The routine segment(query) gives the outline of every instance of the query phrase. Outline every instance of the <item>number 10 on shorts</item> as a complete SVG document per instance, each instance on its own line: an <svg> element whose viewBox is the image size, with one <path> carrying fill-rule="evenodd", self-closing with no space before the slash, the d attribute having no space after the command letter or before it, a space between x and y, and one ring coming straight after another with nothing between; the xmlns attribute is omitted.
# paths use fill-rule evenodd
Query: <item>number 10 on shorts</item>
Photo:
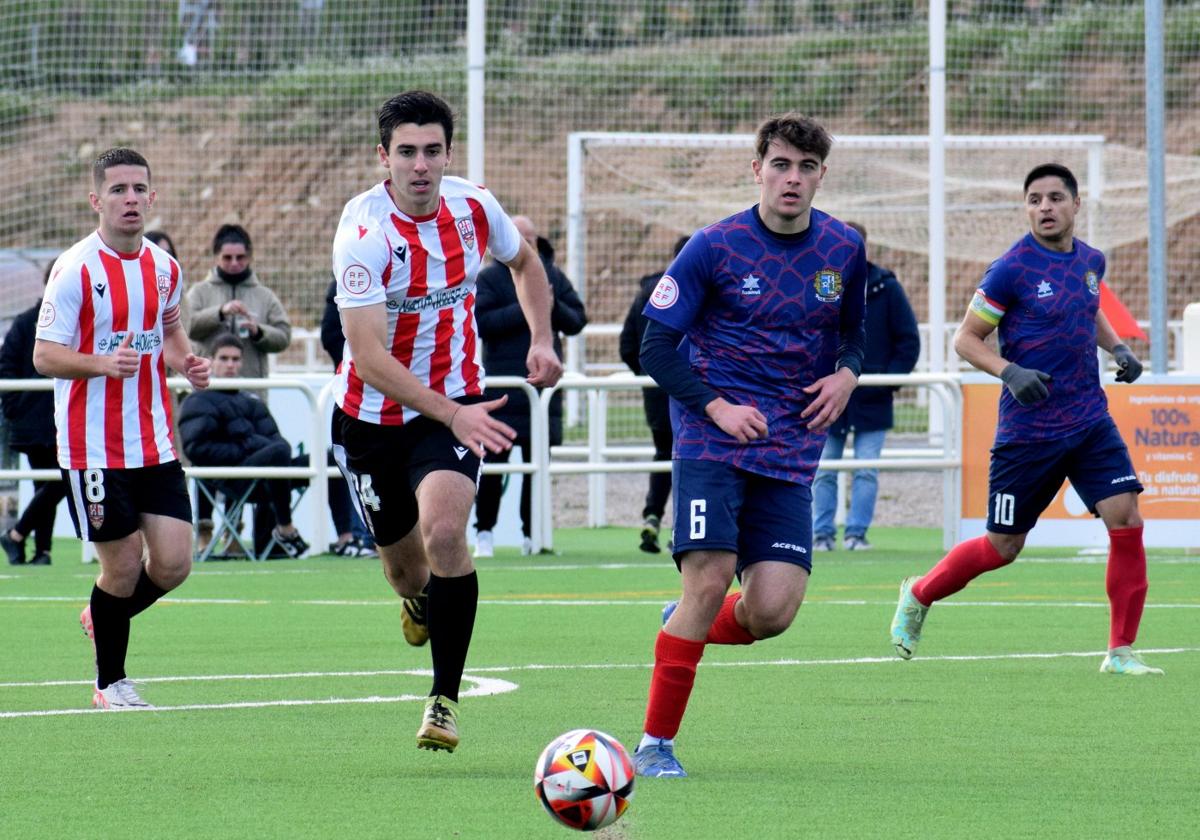
<svg viewBox="0 0 1200 840"><path fill-rule="evenodd" d="M1000 493L996 493L993 498L993 524L1009 526L1013 525L1015 508L1015 498L1012 494Z"/></svg>

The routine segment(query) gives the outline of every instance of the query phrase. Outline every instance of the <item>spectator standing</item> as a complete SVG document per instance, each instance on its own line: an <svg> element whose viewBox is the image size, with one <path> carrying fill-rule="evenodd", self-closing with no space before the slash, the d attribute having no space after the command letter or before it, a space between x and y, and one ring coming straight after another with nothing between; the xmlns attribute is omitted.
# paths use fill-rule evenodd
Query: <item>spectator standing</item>
<svg viewBox="0 0 1200 840"><path fill-rule="evenodd" d="M186 331L200 353L211 354L217 337L224 332L232 333L243 340L245 347L242 369L243 375L249 378L261 378L269 375L268 354L282 352L290 345L291 326L286 313L276 294L260 282L251 265L253 253L251 239L245 229L235 224L225 224L218 229L212 244L215 264L202 281L191 288L186 297Z"/></svg>
<svg viewBox="0 0 1200 840"><path fill-rule="evenodd" d="M94 645L97 674L92 697L95 708L120 710L149 707L124 672L132 619L185 581L191 569L191 507L183 471L172 444L165 379L167 365L183 374L195 389L208 386L210 362L193 354L179 319L183 280L178 262L142 236L146 215L155 201L148 161L134 150L118 148L103 152L93 164L90 204L99 218L99 229L70 248L55 262L38 321L33 363L41 374L55 378L55 413L59 465L69 488L71 516L78 536L94 544L101 570L79 621Z"/></svg>
<svg viewBox="0 0 1200 840"><path fill-rule="evenodd" d="M623 361L635 375L642 375L643 371L639 355L648 320L642 312L664 272L653 272L639 279L639 290L626 316L619 339L619 352ZM671 472L656 472L649 475L649 486L642 512L643 521L639 547L643 552L661 553L659 534L671 488ZM653 461L671 461L673 437L670 417L669 396L661 387L643 388L643 407L655 449ZM676 257L688 241L688 237L680 237L674 245L672 257Z"/></svg>
<svg viewBox="0 0 1200 840"><path fill-rule="evenodd" d="M32 469L54 469L57 465L54 420L54 394L49 391L17 392L7 391L2 394L3 412L12 449L25 455ZM51 546L57 506L66 495L67 488L64 481L34 481L34 495L12 528L0 535L0 544L4 549L11 565L26 563L26 539L31 532L35 537L35 553L29 565L49 565L51 561ZM41 378L33 363L37 318L43 302L39 299L33 306L16 316L0 350L0 379L26 379ZM46 267L44 285L48 283L53 264Z"/></svg>
<svg viewBox="0 0 1200 840"><path fill-rule="evenodd" d="M483 366L491 376L525 376L531 337L510 270L505 264L497 262L480 271L477 280L476 317L483 342ZM550 242L539 235L533 221L526 216L514 216L512 220L524 240L536 249L545 269L553 298L551 321L554 351L559 359L563 358L561 335L577 335L587 323L584 305L569 279L554 263L555 251ZM481 476L476 501L476 557L492 557L494 549L493 530L496 523L507 476L492 474ZM489 393L495 396L507 396L507 403L491 414L518 432L513 444L521 447L523 461L528 464L532 459L530 408L526 394L521 389L492 389ZM532 476L526 473L521 482L520 513L523 537L522 554L532 553L531 520ZM549 406L549 441L552 446L562 443L562 393L554 393ZM484 463L507 463L511 457L511 448L499 453L487 453Z"/></svg>
<svg viewBox="0 0 1200 840"><path fill-rule="evenodd" d="M281 436L277 425L266 406L255 393L236 390L215 389L191 393L181 404L179 424L182 447L190 462L197 466L253 466L276 467L307 466L308 458L303 455L292 456L292 446ZM266 491L253 497L257 503L268 503L274 514L274 537L289 557L300 557L309 547L292 522L291 507L292 479L272 479L259 483ZM240 376L243 354L243 341L226 332L215 339L212 366L213 374L219 378L236 378ZM260 534L261 524L271 521L256 514L256 550L264 549L267 542L265 530ZM242 481L230 481L236 492L241 492Z"/></svg>
<svg viewBox="0 0 1200 840"><path fill-rule="evenodd" d="M168 253L169 255L178 260L178 255L175 247L170 237L165 231L157 230L153 230L145 232L145 238L157 245Z"/></svg>
<svg viewBox="0 0 1200 840"><path fill-rule="evenodd" d="M865 325L866 342L863 374L908 374L914 369L920 353L920 340L916 318L902 286L892 271L868 261ZM860 387L853 392L844 413L830 428L821 457L824 461L842 458L848 437L853 433L854 457L859 460L874 460L880 457L887 432L894 426L893 395L897 388L890 386ZM843 547L847 550L866 550L872 548L866 535L874 514L878 489L878 469L865 468L852 471L850 506L844 530ZM834 549L836 536L837 476L834 471L818 470L813 483L814 551L828 551ZM848 222L862 237L867 244L867 232L861 224Z"/></svg>

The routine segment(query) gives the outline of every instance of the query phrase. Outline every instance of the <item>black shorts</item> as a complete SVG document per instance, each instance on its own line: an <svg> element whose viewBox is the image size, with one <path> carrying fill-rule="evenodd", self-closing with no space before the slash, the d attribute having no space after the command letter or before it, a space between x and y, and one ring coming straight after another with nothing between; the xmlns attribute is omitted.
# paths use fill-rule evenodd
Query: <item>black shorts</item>
<svg viewBox="0 0 1200 840"><path fill-rule="evenodd" d="M63 478L69 488L68 507L78 537L93 542L107 542L124 538L141 528L140 518L143 513L167 516L191 523L191 506L183 470L178 460L166 463L142 468L123 468L61 469ZM86 537L83 529L86 522Z"/></svg>
<svg viewBox="0 0 1200 840"><path fill-rule="evenodd" d="M351 417L335 406L332 420L331 437L334 458L353 491L351 496L360 516L371 532L377 544L383 546L394 544L407 535L418 522L419 513L415 490L429 473L443 470L461 473L478 485L481 465L480 458L461 444L444 424L423 416L399 426L387 426L366 422ZM482 397L467 397L456 400L464 405L481 401Z"/></svg>

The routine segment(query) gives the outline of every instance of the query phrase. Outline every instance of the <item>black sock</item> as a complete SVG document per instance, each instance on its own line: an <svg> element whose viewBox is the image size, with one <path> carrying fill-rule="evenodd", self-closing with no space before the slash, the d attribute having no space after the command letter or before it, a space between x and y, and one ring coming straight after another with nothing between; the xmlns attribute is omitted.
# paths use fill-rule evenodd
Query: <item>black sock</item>
<svg viewBox="0 0 1200 840"><path fill-rule="evenodd" d="M151 580L144 566L143 567L133 593L127 601L129 618L136 616L154 603L168 591L161 588Z"/></svg>
<svg viewBox="0 0 1200 840"><path fill-rule="evenodd" d="M462 675L473 630L478 599L478 576L473 570L469 575L450 578L431 575L428 587L428 624L434 676L431 695L442 695L457 703Z"/></svg>
<svg viewBox="0 0 1200 840"><path fill-rule="evenodd" d="M126 677L124 668L129 639L130 621L128 610L130 599L116 597L94 586L91 595L90 606L96 654L97 686L103 688Z"/></svg>

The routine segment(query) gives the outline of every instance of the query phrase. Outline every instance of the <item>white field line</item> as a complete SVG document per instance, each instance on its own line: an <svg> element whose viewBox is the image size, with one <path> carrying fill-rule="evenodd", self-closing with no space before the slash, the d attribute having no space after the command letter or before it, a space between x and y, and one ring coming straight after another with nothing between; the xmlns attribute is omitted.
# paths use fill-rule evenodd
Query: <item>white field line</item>
<svg viewBox="0 0 1200 840"><path fill-rule="evenodd" d="M593 664L530 664L471 668L472 674L463 674L463 680L473 684L462 696L485 696L515 691L519 685L502 679L474 676L473 674L513 674L523 672L645 670L653 667L652 663L597 663ZM146 678L135 681L139 683L214 682L220 681L368 677L405 675L429 676L432 672L421 670L371 670L369 671L301 672L266 674L198 675ZM251 701L221 704L193 704L177 706L158 706L146 711L178 711L367 703L390 703L424 700L424 695L401 695L393 697L337 698L298 700ZM894 656L827 659L782 659L728 662L702 662L701 668L792 667L875 665L896 665L906 662ZM1105 650L971 655L955 655L920 657L909 662L923 663L974 662L1012 660L1045 660L1065 658L1101 658ZM96 709L57 709L0 712L0 718L37 717L97 713ZM55 681L0 683L0 688L90 685L91 681L59 680ZM1142 654L1159 655L1200 652L1200 647L1140 648Z"/></svg>
<svg viewBox="0 0 1200 840"><path fill-rule="evenodd" d="M394 598L370 599L310 599L298 600L191 598L164 597L158 603L185 605L205 605L260 606L264 605L355 606L397 607L399 601ZM480 599L479 604L485 606L632 606L653 605L661 608L670 596L640 599ZM939 609L958 607L1018 608L1108 608L1108 601L1069 602L1047 601L974 601L949 600L938 604ZM896 599L880 600L854 599L828 599L816 596L804 601L808 607L831 606L894 606ZM13 602L39 602L87 604L86 596L15 596L0 596L0 603ZM1200 609L1199 603L1166 604L1147 603L1144 609Z"/></svg>
<svg viewBox="0 0 1200 840"><path fill-rule="evenodd" d="M374 696L357 698L289 699L212 704L192 704L172 706L155 706L150 708L124 711L160 712L261 708L287 706L307 706L390 703L424 701L427 696L406 694L397 696ZM502 679L469 676L464 674L463 680L474 685L460 693L460 697L487 696L515 691L519 685ZM11 712L0 712L0 719L7 718L38 717L91 714L107 711L90 707L68 709L35 710ZM167 682L193 678L152 678L135 682ZM225 677L229 679L247 678L251 679L262 678L251 675ZM219 676L206 679L221 679ZM416 674L420 672L405 672Z"/></svg>

